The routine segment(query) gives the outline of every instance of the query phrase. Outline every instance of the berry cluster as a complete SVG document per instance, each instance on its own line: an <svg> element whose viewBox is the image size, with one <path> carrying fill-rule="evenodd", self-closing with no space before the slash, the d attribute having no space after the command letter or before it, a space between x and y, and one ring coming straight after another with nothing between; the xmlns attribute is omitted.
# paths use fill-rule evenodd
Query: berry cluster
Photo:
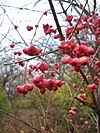
<svg viewBox="0 0 100 133"><path fill-rule="evenodd" d="M39 88L40 92L43 93L45 92L46 88L50 91L54 90L53 91L59 90L57 89L62 86L64 83L65 82L60 80L54 79L47 79L43 78L43 76L41 73L40 75L36 75L32 80L32 81L35 85L35 86Z"/></svg>
<svg viewBox="0 0 100 133"><path fill-rule="evenodd" d="M30 46L23 49L24 54L31 56L39 55L42 51L42 49L37 47L32 44L30 44Z"/></svg>
<svg viewBox="0 0 100 133"><path fill-rule="evenodd" d="M16 87L16 91L20 93L26 94L29 92L27 91L32 91L35 86L39 89L40 93L44 94L43 93L45 92L46 88L50 91L54 90L53 91L59 90L57 89L62 86L64 83L65 82L60 80L54 79L47 79L43 78L43 74L39 74L41 75L36 75L32 80L32 84L27 84L27 83L22 86L18 86Z"/></svg>
<svg viewBox="0 0 100 133"><path fill-rule="evenodd" d="M22 85L20 85L16 87L16 91L23 94L27 94L29 92L27 91L32 91L34 87L34 84L31 84L27 83L21 86Z"/></svg>

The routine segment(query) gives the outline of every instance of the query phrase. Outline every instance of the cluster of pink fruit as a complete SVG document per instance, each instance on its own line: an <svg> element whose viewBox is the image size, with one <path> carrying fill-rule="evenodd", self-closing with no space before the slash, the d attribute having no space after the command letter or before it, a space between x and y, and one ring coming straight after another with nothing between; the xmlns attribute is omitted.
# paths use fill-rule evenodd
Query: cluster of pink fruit
<svg viewBox="0 0 100 133"><path fill-rule="evenodd" d="M23 50L24 54L31 56L35 56L40 54L42 51L42 49L37 47L32 44L31 43L29 47L25 47Z"/></svg>
<svg viewBox="0 0 100 133"><path fill-rule="evenodd" d="M45 35L51 34L52 33L56 34L56 29L51 28L54 26L47 24L43 24L43 27Z"/></svg>
<svg viewBox="0 0 100 133"><path fill-rule="evenodd" d="M26 54L30 56L32 56L39 55L42 51L42 49L35 46L36 45L30 44L30 46L24 48L23 50L24 54ZM14 52L15 55L19 55L19 57L22 53L19 51L15 52L17 51ZM9 47L14 48L15 46L15 44L13 43L9 45L11 46Z"/></svg>
<svg viewBox="0 0 100 133"><path fill-rule="evenodd" d="M94 91L97 87L98 86L94 83L90 84L86 87L88 88L90 92L94 92Z"/></svg>
<svg viewBox="0 0 100 133"><path fill-rule="evenodd" d="M100 43L100 16L98 15L94 15L88 19L90 20L89 21L93 31L96 36L96 40L97 39L95 43Z"/></svg>
<svg viewBox="0 0 100 133"><path fill-rule="evenodd" d="M83 117L80 117L79 122L84 124L81 126L87 126L88 129L91 129L91 125L89 125L89 123L86 119L85 121ZM74 119L70 118L68 118L68 122L70 123L74 123Z"/></svg>
<svg viewBox="0 0 100 133"><path fill-rule="evenodd" d="M31 73L32 72L34 71L32 70L38 71L39 70L43 73L49 69L50 68L49 64L48 64L44 61L37 63L33 65L34 64L30 64L28 70L30 75ZM59 63L55 63L53 67L54 70L56 70L54 69L58 70L60 66ZM56 74L55 71L51 71L49 74L49 75L53 77L52 75L55 75Z"/></svg>
<svg viewBox="0 0 100 133"><path fill-rule="evenodd" d="M76 71L80 71L80 67L83 65L87 65L88 62L92 60L91 59L89 56L94 55L95 52L93 48L91 47L89 47L85 45L81 45L77 46L76 43L76 41L75 43L73 37L72 39L68 41L64 41L60 43L58 47L60 52L65 53L63 54L68 54L66 55L65 56L61 58L61 62L64 64L69 64L73 66Z"/></svg>
<svg viewBox="0 0 100 133"><path fill-rule="evenodd" d="M27 91L32 91L35 86L40 89L38 90L43 94L45 92L46 88L50 91L54 90L53 91L59 90L57 89L62 86L64 83L65 82L60 80L54 79L47 79L43 78L43 76L41 73L40 75L36 75L32 80L32 84L25 84L22 86L18 86L16 87L16 91L20 93L26 94L29 92Z"/></svg>
<svg viewBox="0 0 100 133"><path fill-rule="evenodd" d="M72 38L68 40L73 32L74 28L75 30L75 25L72 26L72 21L74 21L74 25L78 20L77 18L76 21L72 15L67 15L66 17L66 21L71 25L66 29L66 36L64 40L59 43L58 47L58 51L65 55L61 58L61 62L64 64L69 64L73 67L75 71L79 72L81 67L86 65L90 62L92 62L92 58L95 53L95 49L91 47L89 42L86 40L80 40L77 38ZM87 33L91 35L91 34L95 34L99 36L100 31L99 27L99 23L100 21L99 17L95 16L89 18L86 16L82 16L76 28L76 30L77 36L83 30L87 28L87 27L89 23L94 32L90 34L88 30L87 29ZM59 81L51 79L42 79L39 77L41 80L37 83L36 84L34 80L33 83L39 88L41 92L45 92L45 88L47 88L53 90L53 89L56 90L59 85L54 85L58 83L55 83ZM29 56L35 56L39 55L42 51L42 49L35 46L36 45L30 44L31 45L23 49L23 53ZM45 61L42 61L42 62L35 65L35 66L31 65L29 66L29 70L30 74L33 70L40 70L43 74L44 72L44 71L48 70L49 66ZM47 35L53 33L55 34L54 37L55 39L60 38L60 35L56 33L56 29L53 29L53 26L48 24L43 24L43 28L45 35ZM97 82L98 84L98 78L95 78L95 82L92 84L90 84L86 87L88 88L90 92L92 92L97 88L97 84L94 83ZM100 67L97 66L100 66L100 62L98 61L97 61L94 66L94 70L95 68L96 70ZM30 31L34 28L30 26L27 26L27 30ZM55 71L54 73L53 71L49 73L51 77L52 76L55 76ZM21 61L19 61L19 63L22 67L23 66L23 62ZM59 65L58 64L54 66L57 67L59 68ZM11 47L13 48L14 46L12 43ZM17 52L19 53L14 53L19 55L21 53ZM82 94L83 99L84 99L84 95ZM50 83L51 87L49 87L49 85ZM62 82L63 81L61 81L58 82ZM97 24L97 28L96 26ZM78 44L79 42L79 46ZM48 82L48 86L47 84ZM97 21L94 21L95 20ZM98 39L99 41L99 38Z"/></svg>
<svg viewBox="0 0 100 133"><path fill-rule="evenodd" d="M34 87L34 84L31 84L27 83L21 86L22 85L20 85L16 87L16 91L23 94L27 94L29 92L27 91L32 91Z"/></svg>
<svg viewBox="0 0 100 133"><path fill-rule="evenodd" d="M30 46L26 47L23 49L23 53L29 56L34 56L39 55L42 51L42 49L35 46L36 45L30 44ZM21 64L22 68L24 66L24 62L23 61L19 59L18 62L20 66ZM22 52L18 51L16 51L15 50L14 55L18 55L21 56ZM15 46L15 44L13 43L9 45L11 46L9 47L14 48ZM42 66L44 64L43 62Z"/></svg>
<svg viewBox="0 0 100 133"><path fill-rule="evenodd" d="M32 65L34 64L30 64L29 67L29 72L30 74L33 70L37 70L35 71L40 70L42 72L46 71L47 69L48 71L49 66L45 61L41 61L43 62L40 62L36 64Z"/></svg>
<svg viewBox="0 0 100 133"><path fill-rule="evenodd" d="M67 40L63 40L58 46L58 49L61 53L66 54L62 59L61 58L62 63L67 64L69 64L73 66L76 71L80 71L80 67L83 65L87 65L90 60L91 62L91 56L94 55L95 51L92 47L91 48L89 42L87 42L87 40L82 41L78 40L80 43L80 45L77 45L77 42L75 42L74 38L70 38L72 39L65 41ZM85 15L83 16L82 16L76 28L76 31L77 35L83 30L86 28L87 28L88 24L90 25L94 32L90 33L90 31L87 31L87 34L95 34L97 37L97 41L94 42L96 43L100 41L100 17L97 15L93 15L92 17L88 18L89 17ZM77 19L76 19L71 15L67 15L66 17L66 21L71 25L66 29L66 38L69 38L73 32L73 31L75 28L75 26L73 25L72 27L72 23L74 20L74 24L79 20ZM55 39L59 38L59 34L58 34L54 36Z"/></svg>

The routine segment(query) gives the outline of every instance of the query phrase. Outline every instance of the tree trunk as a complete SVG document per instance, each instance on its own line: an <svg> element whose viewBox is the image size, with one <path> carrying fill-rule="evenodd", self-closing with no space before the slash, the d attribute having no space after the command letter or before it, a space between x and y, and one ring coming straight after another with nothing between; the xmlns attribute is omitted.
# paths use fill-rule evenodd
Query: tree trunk
<svg viewBox="0 0 100 133"><path fill-rule="evenodd" d="M97 133L100 133L100 113L98 113L97 116Z"/></svg>
<svg viewBox="0 0 100 133"><path fill-rule="evenodd" d="M96 100L97 102L96 101L97 105L97 133L100 133L100 83L97 90L97 95Z"/></svg>

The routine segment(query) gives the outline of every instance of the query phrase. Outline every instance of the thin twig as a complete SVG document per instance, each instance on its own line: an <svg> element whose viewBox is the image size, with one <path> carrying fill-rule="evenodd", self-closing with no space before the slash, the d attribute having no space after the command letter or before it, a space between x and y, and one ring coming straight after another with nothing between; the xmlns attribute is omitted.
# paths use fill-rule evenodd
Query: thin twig
<svg viewBox="0 0 100 133"><path fill-rule="evenodd" d="M25 40L17 29L16 30L17 32L20 37L23 41L26 46L28 46ZM15 25L14 24L7 13L5 12L6 15L9 20L14 27ZM1 7L4 12L6 10L2 7Z"/></svg>
<svg viewBox="0 0 100 133"><path fill-rule="evenodd" d="M71 39L74 33L75 32L78 25L84 12L86 6L88 2L88 0L87 0L81 13L77 23L75 26L73 31L69 38L70 39Z"/></svg>
<svg viewBox="0 0 100 133"><path fill-rule="evenodd" d="M41 58L41 56L43 56L54 53L58 51L58 49L55 49L57 50L47 52L40 55L34 56L30 58L26 59L21 60L24 62L37 58ZM19 62L17 61L15 62L8 63L2 64L6 66L8 65L17 64Z"/></svg>
<svg viewBox="0 0 100 133"><path fill-rule="evenodd" d="M21 122L22 123L23 123L32 129L38 132L43 132L33 127L29 124L15 116L7 112L0 108L0 112L2 112L11 117Z"/></svg>
<svg viewBox="0 0 100 133"><path fill-rule="evenodd" d="M52 13L57 27L58 33L59 31L60 39L63 40L64 40L64 36L62 32L61 27L58 20L55 10L53 5L52 0L48 0Z"/></svg>

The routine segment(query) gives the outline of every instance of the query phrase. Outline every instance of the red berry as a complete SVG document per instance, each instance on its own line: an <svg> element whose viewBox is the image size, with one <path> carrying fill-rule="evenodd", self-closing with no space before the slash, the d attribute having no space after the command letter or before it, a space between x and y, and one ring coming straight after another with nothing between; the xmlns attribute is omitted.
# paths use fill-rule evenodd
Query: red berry
<svg viewBox="0 0 100 133"><path fill-rule="evenodd" d="M17 53L15 50L14 55L18 55L21 56L22 52L18 51Z"/></svg>
<svg viewBox="0 0 100 133"><path fill-rule="evenodd" d="M68 121L70 123L74 122L73 121L73 119L69 118Z"/></svg>
<svg viewBox="0 0 100 133"><path fill-rule="evenodd" d="M80 89L80 93L84 93L84 89Z"/></svg>
<svg viewBox="0 0 100 133"><path fill-rule="evenodd" d="M28 25L27 27L26 27L28 31L34 30L33 29L33 27Z"/></svg>
<svg viewBox="0 0 100 133"><path fill-rule="evenodd" d="M88 128L89 129L92 127L89 125Z"/></svg>
<svg viewBox="0 0 100 133"><path fill-rule="evenodd" d="M15 44L11 43L13 44L10 44L10 48L14 48Z"/></svg>
<svg viewBox="0 0 100 133"><path fill-rule="evenodd" d="M65 85L65 82L60 80L56 80L56 86L61 87L64 83Z"/></svg>
<svg viewBox="0 0 100 133"><path fill-rule="evenodd" d="M48 71L49 66L46 62L42 61L41 63L38 63L37 68L38 69L42 72L46 71L47 69Z"/></svg>
<svg viewBox="0 0 100 133"><path fill-rule="evenodd" d="M47 17L47 11L45 11L43 15L46 15Z"/></svg>
<svg viewBox="0 0 100 133"><path fill-rule="evenodd" d="M97 87L95 83L91 84L90 84L86 87L91 91L89 92L93 92Z"/></svg>
<svg viewBox="0 0 100 133"><path fill-rule="evenodd" d="M59 89L57 88L59 87L56 86L52 87L52 89L53 91L57 91Z"/></svg>
<svg viewBox="0 0 100 133"><path fill-rule="evenodd" d="M32 44L30 44L30 46L23 49L23 52L28 55L31 56L39 55L42 51L42 49L37 47Z"/></svg>
<svg viewBox="0 0 100 133"><path fill-rule="evenodd" d="M69 110L69 113L73 114L71 115L76 115L76 111L72 110Z"/></svg>
<svg viewBox="0 0 100 133"><path fill-rule="evenodd" d="M61 62L64 64L67 64L71 62L72 60L73 59L69 56L65 56L61 58Z"/></svg>
<svg viewBox="0 0 100 133"><path fill-rule="evenodd" d="M54 66L54 68L58 70L60 66L60 64L59 63L55 63Z"/></svg>
<svg viewBox="0 0 100 133"><path fill-rule="evenodd" d="M87 98L86 94L81 93L80 95L79 93L79 97L83 99L84 100L88 99Z"/></svg>
<svg viewBox="0 0 100 133"><path fill-rule="evenodd" d="M77 111L77 108L75 107L71 107L71 110L76 111Z"/></svg>
<svg viewBox="0 0 100 133"><path fill-rule="evenodd" d="M54 39L56 39L60 38L60 35L58 34L56 35L54 35Z"/></svg>
<svg viewBox="0 0 100 133"><path fill-rule="evenodd" d="M56 75L55 71L50 71L49 74L51 77L55 77Z"/></svg>
<svg viewBox="0 0 100 133"><path fill-rule="evenodd" d="M82 65L86 65L89 61L89 57L85 56L79 58L80 60L80 64Z"/></svg>
<svg viewBox="0 0 100 133"><path fill-rule="evenodd" d="M18 27L17 25L16 25L14 25L14 29L16 29L17 31Z"/></svg>
<svg viewBox="0 0 100 133"><path fill-rule="evenodd" d="M40 26L39 25L35 25L36 28Z"/></svg>
<svg viewBox="0 0 100 133"><path fill-rule="evenodd" d="M89 55L93 55L95 52L93 48L89 47L88 47L87 51Z"/></svg>
<svg viewBox="0 0 100 133"><path fill-rule="evenodd" d="M85 121L84 124L86 125L90 122L87 121Z"/></svg>
<svg viewBox="0 0 100 133"><path fill-rule="evenodd" d="M23 61L19 59L18 61L19 65L23 67L24 66L24 62Z"/></svg>
<svg viewBox="0 0 100 133"><path fill-rule="evenodd" d="M27 83L25 84L24 85L24 90L25 88L29 90L27 91L32 91L34 87L34 85L32 84Z"/></svg>
<svg viewBox="0 0 100 133"><path fill-rule="evenodd" d="M45 92L45 88L41 88L39 89L41 94L44 94Z"/></svg>
<svg viewBox="0 0 100 133"><path fill-rule="evenodd" d="M67 15L66 17L66 21L71 22L73 18L73 16L71 15Z"/></svg>
<svg viewBox="0 0 100 133"><path fill-rule="evenodd" d="M43 75L42 74L40 75L36 75L32 80L34 84L37 84L43 81Z"/></svg>
<svg viewBox="0 0 100 133"><path fill-rule="evenodd" d="M81 117L80 120L83 121L85 119Z"/></svg>
<svg viewBox="0 0 100 133"><path fill-rule="evenodd" d="M16 87L16 91L20 93L23 93L24 89L24 88L25 87L20 85Z"/></svg>

